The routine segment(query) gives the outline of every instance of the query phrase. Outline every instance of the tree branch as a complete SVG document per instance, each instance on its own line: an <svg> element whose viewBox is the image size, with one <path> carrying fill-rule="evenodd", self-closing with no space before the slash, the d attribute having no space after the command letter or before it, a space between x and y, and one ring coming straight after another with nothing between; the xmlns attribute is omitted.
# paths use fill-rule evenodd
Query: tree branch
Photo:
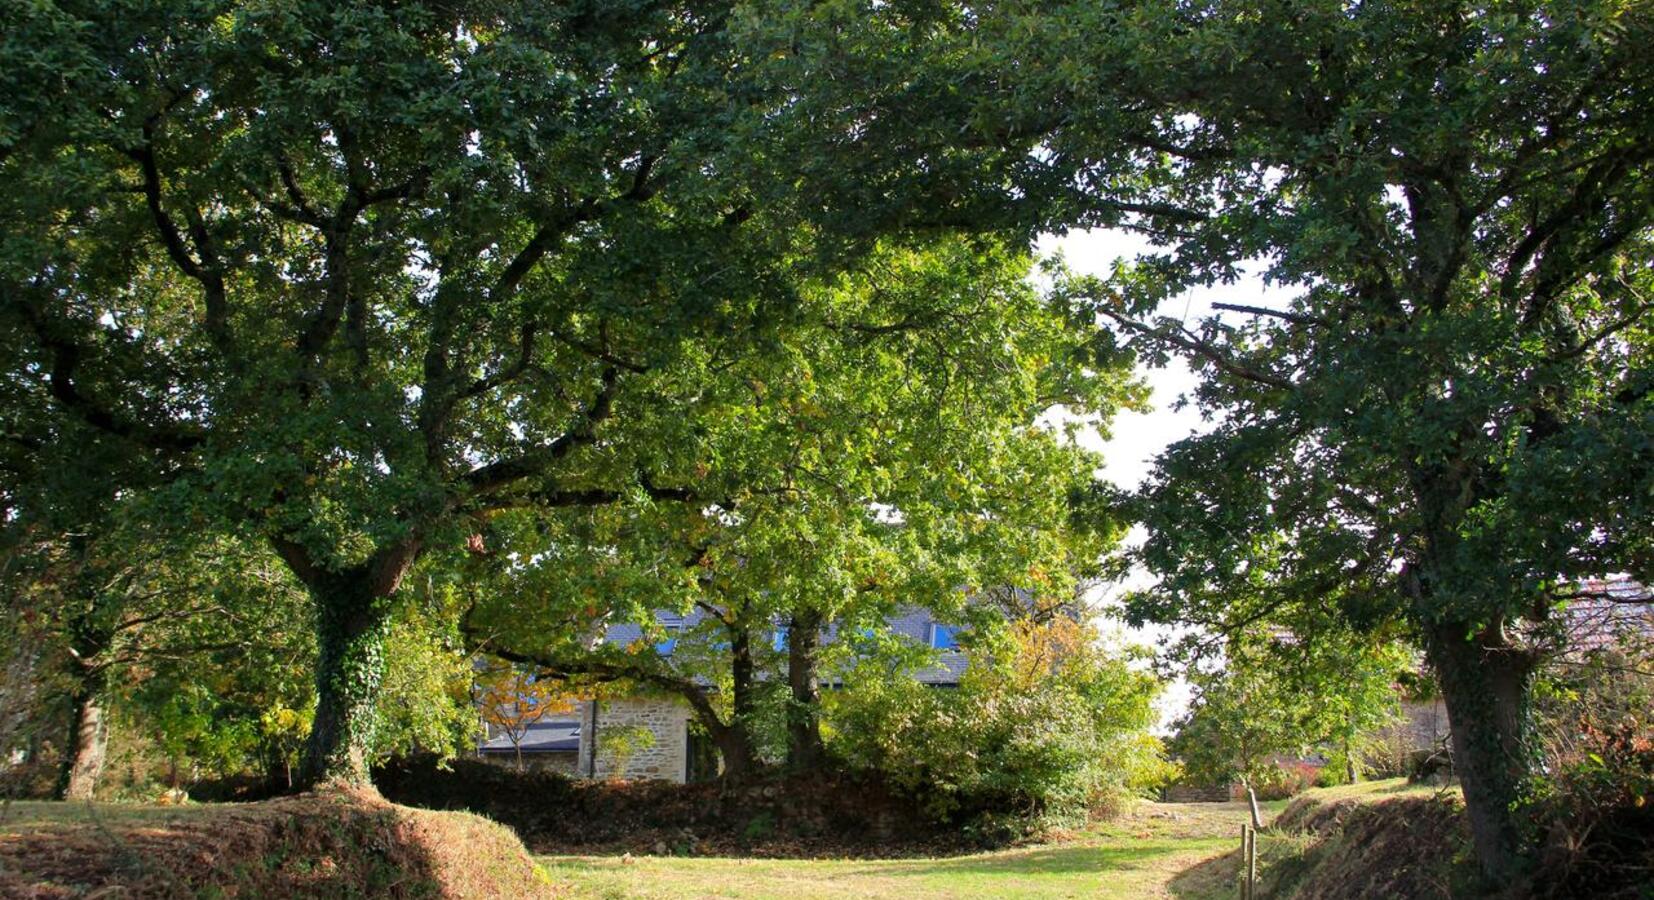
<svg viewBox="0 0 1654 900"><path fill-rule="evenodd" d="M1330 327L1332 323L1322 317L1255 306L1225 303L1214 303L1211 308L1218 310L1236 312L1245 314L1277 318L1294 324Z"/></svg>
<svg viewBox="0 0 1654 900"><path fill-rule="evenodd" d="M229 347L227 294L216 255L204 223L198 211L192 208L187 212L192 237L202 258L198 261L191 253L178 226L164 208L161 177L151 142L135 148L124 148L122 152L139 166L142 179L142 189L150 215L168 255L181 272L202 285L205 307L205 325L209 336L222 352ZM144 126L145 139L152 139L155 124L153 120Z"/></svg>
<svg viewBox="0 0 1654 900"><path fill-rule="evenodd" d="M44 314L36 303L26 298L16 304L42 347L51 357L51 365L47 374L48 392L57 403L91 427L156 451L171 452L188 452L204 442L205 434L200 430L173 423L163 426L132 421L90 397L81 390L75 380L86 349L73 339L65 336Z"/></svg>
<svg viewBox="0 0 1654 900"><path fill-rule="evenodd" d="M595 438L595 427L611 415L619 381L618 370L611 366L602 374L602 384L594 401L575 426L549 443L516 456L477 467L463 477L474 494L486 494L500 489L518 480L538 474L557 461L565 457L577 447L591 443Z"/></svg>
<svg viewBox="0 0 1654 900"><path fill-rule="evenodd" d="M1182 326L1178 326L1175 332L1162 328L1151 326L1099 305L1098 311L1129 331L1154 341L1162 342L1207 359L1225 373L1237 378L1281 390L1293 390L1295 385L1291 381L1240 363L1234 360L1221 350L1204 341Z"/></svg>

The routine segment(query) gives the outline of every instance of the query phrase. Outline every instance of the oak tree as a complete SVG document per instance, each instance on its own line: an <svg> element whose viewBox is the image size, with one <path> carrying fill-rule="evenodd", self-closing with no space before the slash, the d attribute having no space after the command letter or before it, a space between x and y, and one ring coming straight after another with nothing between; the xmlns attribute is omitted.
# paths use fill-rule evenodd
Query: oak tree
<svg viewBox="0 0 1654 900"><path fill-rule="evenodd" d="M60 425L45 439L9 431L6 453L51 467L79 455L121 453L160 482L175 521L257 530L310 592L316 616L318 700L303 780L365 784L393 595L423 553L462 542L473 516L504 507L591 505L637 496L683 500L688 486L655 477L656 438L624 427L645 373L687 358L714 368L745 352L754 324L787 312L793 267L833 267L905 222L992 225L957 214L978 192L1003 198L1003 186L967 176L1002 150L986 141L936 171L899 139L874 145L841 117L830 135L806 131L814 108L854 109L854 88L830 79L794 79L795 61L824 52L808 32L837 24L766 17L767 4L641 2L274 3L69 0L10 8L0 48L0 290L5 296L6 391L50 400L29 414ZM818 165L858 148L869 151L854 168ZM902 28L862 28L866 40L898 40ZM857 215L872 194L882 198L879 216Z"/></svg>

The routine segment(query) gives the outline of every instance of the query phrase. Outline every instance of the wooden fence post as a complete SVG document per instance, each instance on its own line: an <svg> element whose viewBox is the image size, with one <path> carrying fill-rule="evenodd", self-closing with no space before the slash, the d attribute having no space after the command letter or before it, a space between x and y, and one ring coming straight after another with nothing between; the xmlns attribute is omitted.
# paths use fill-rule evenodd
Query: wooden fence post
<svg viewBox="0 0 1654 900"><path fill-rule="evenodd" d="M1249 851L1247 857L1247 890L1248 900L1255 900L1257 865L1257 829L1254 825L1250 830Z"/></svg>

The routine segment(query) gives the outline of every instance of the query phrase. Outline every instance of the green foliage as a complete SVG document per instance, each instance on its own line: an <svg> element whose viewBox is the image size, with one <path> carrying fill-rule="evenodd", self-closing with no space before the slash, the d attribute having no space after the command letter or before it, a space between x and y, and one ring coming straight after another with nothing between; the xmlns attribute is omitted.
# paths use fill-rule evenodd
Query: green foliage
<svg viewBox="0 0 1654 900"><path fill-rule="evenodd" d="M1268 619L1308 641L1402 625L1428 652L1451 713L1481 858L1491 875L1512 876L1519 853L1509 809L1528 763L1524 688L1531 671L1520 622L1543 617L1580 577L1654 571L1654 315L1654 181L1649 175L1654 136L1653 8L1620 0L1451 4L1211 1L1126 7L1084 3L977 10L997 52L1020 63L1000 86L1009 121L1043 130L1051 165L1072 172L1078 202L1099 220L1119 222L1154 239L1154 250L1105 278L1068 281L1112 327L1098 338L1099 355L1127 354L1154 365L1182 355L1202 379L1192 398L1214 426L1169 448L1139 499L1149 536L1137 556L1159 579L1130 604L1133 618L1231 631ZM1295 296L1264 310L1237 296L1195 321L1179 316L1187 290L1232 284L1248 268ZM1049 98L1048 116L1029 115L1028 95ZM1304 611L1316 612L1325 628L1298 628Z"/></svg>
<svg viewBox="0 0 1654 900"><path fill-rule="evenodd" d="M379 725L376 732L375 755L377 759L424 752L445 760L474 750L479 731L479 718L471 698L472 658L452 631L451 616L444 631L441 620L423 614L400 619L393 624L386 641L387 668L379 700Z"/></svg>
<svg viewBox="0 0 1654 900"><path fill-rule="evenodd" d="M1041 419L1060 404L1074 421L1104 424L1117 407L1136 403L1142 391L1120 366L1081 366L1091 330L1073 307L1034 288L1028 256L986 239L939 238L919 247L880 242L856 267L796 282L792 315L765 328L766 352L731 359L714 369L697 360L647 375L661 396L641 412L660 449L708 501L696 508L662 503L500 513L480 537L492 556L473 565L494 587L482 592L469 623L492 647L523 651L561 671L703 696L724 723L745 731L759 757L776 759L787 713L785 655L771 646L775 626L800 616L847 635L878 631L902 605L920 604L960 621L991 612L964 603L969 590L1024 584L1044 602L1066 597L1123 530L1094 506L1091 517L1074 515L1099 460ZM585 646L580 637L617 620L643 623L649 632L639 647ZM654 627L656 610L703 612L698 626L669 634ZM823 672L858 651L848 639L820 652ZM648 649L669 636L677 641L669 660Z"/></svg>
<svg viewBox="0 0 1654 900"><path fill-rule="evenodd" d="M612 762L608 777L622 780L626 778L630 760L638 751L654 748L656 739L653 731L645 725L610 725L601 729L598 740L598 753Z"/></svg>
<svg viewBox="0 0 1654 900"><path fill-rule="evenodd" d="M1088 642L1059 642L1061 653L1050 655L1052 644L1043 627L1003 637L996 655L981 638L967 674L957 690L926 686L905 672L887 673L868 665L853 672L844 689L828 696L832 749L854 767L879 772L895 786L916 796L934 816L990 831L1049 823L1074 824L1091 812L1158 785L1168 775L1157 741L1148 734L1159 685L1129 654L1112 654Z"/></svg>
<svg viewBox="0 0 1654 900"><path fill-rule="evenodd" d="M1543 764L1526 782L1519 808L1531 839L1542 849L1542 864L1556 894L1606 889L1635 875L1638 859L1644 860L1640 874L1646 875L1651 851L1650 826L1654 824L1654 717L1654 641L1641 625L1648 617L1635 615L1623 620L1628 627L1608 641L1600 632L1594 646L1572 649L1551 661L1536 685L1536 727Z"/></svg>
<svg viewBox="0 0 1654 900"><path fill-rule="evenodd" d="M384 663L382 605L425 553L457 553L479 517L503 510L617 505L647 519L655 503L718 503L698 493L698 465L719 465L725 437L763 427L728 409L729 392L768 383L763 367L792 365L774 335L793 320L806 281L844 273L882 240L928 239L908 227L946 220L982 232L1007 222L981 199L1004 198L997 163L1023 155L994 145L940 158L896 133L821 132L817 111L854 109L868 82L795 76L834 59L834 39L914 60L908 13L887 9L871 19L777 4L293 3L276 6L217 0L188 4L91 1L17 5L0 44L7 99L0 116L0 346L5 358L6 506L85 508L124 490L152 492L161 517L193 527L254 533L273 547L317 603L319 689L310 776L362 781ZM774 441L756 441L730 461L738 472L773 463ZM735 362L753 359L752 381L719 377ZM837 400L787 392L806 412ZM855 319L879 329L901 320L866 314Z"/></svg>
<svg viewBox="0 0 1654 900"><path fill-rule="evenodd" d="M1288 638L1254 633L1231 638L1217 667L1192 671L1193 700L1168 747L1189 777L1198 782L1224 784L1237 780L1253 787L1260 797L1285 796L1309 786L1301 774L1282 763L1316 752L1326 752L1338 780L1375 732L1395 719L1399 701L1394 682L1409 660L1409 654L1395 644L1375 646L1351 634L1342 641L1301 642Z"/></svg>

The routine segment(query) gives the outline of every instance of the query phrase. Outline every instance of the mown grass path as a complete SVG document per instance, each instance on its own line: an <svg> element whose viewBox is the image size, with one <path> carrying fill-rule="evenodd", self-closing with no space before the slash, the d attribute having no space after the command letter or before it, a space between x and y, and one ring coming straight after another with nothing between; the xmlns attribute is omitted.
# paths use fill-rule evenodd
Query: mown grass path
<svg viewBox="0 0 1654 900"><path fill-rule="evenodd" d="M1110 897L1128 898L1213 896L1228 876L1224 871L1200 871L1201 864L1233 849L1246 814L1242 804L1142 804L1127 816L1087 832L1046 844L949 858L882 860L772 860L660 857L541 857L553 880L570 886L577 897L624 898L790 898L955 898Z"/></svg>
<svg viewBox="0 0 1654 900"><path fill-rule="evenodd" d="M933 898L1178 898L1182 900L1211 900L1234 897L1234 857L1241 825L1249 819L1246 804L1164 804L1144 802L1117 819L1045 844L948 858L884 860L768 860L679 857L540 857L553 880L568 887L576 897L651 900L658 898L730 898L736 900L823 898L892 898L896 900L929 900ZM1408 788L1392 780L1312 792L1326 799L1399 793ZM1262 804L1266 818L1278 813L1284 801Z"/></svg>

